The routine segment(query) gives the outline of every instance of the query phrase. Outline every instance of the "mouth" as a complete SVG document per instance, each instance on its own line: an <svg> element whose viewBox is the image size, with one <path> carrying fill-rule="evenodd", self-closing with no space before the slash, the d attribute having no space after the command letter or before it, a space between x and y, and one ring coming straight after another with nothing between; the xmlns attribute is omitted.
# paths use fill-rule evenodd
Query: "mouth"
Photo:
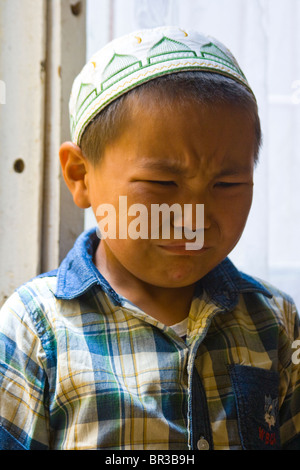
<svg viewBox="0 0 300 470"><path fill-rule="evenodd" d="M187 248L186 246L188 242L184 242L186 243L169 244L163 245L158 245L158 247L172 254L185 255L191 256L198 255L203 253L209 249L209 247L205 246L198 246L190 243L188 244L193 246L193 250L189 247Z"/></svg>

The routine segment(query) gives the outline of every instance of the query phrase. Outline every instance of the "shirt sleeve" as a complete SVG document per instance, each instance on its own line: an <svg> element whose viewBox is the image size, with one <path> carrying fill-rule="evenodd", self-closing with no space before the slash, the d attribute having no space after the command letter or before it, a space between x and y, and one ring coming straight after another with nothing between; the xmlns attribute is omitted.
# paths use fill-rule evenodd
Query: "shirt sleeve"
<svg viewBox="0 0 300 470"><path fill-rule="evenodd" d="M36 324L29 310L16 291L5 303L0 312L0 450L13 450L17 449L36 450L45 450L49 448L48 414L46 397L47 381L44 365L46 357L37 328Z"/></svg>

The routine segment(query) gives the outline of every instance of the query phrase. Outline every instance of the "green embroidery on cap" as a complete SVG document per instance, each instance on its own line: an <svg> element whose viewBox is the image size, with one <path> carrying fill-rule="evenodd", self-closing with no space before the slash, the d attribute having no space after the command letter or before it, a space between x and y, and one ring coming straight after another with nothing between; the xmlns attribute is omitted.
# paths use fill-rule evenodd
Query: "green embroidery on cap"
<svg viewBox="0 0 300 470"><path fill-rule="evenodd" d="M99 93L93 84L81 84L76 104L76 115L72 120L72 128L74 128L82 115L91 103L105 90L113 85L117 82L139 69L142 68L142 64L136 57L128 55L121 55L115 53L104 70L102 76Z"/></svg>
<svg viewBox="0 0 300 470"><path fill-rule="evenodd" d="M105 107L111 102L134 87L160 76L181 71L194 70L202 70L213 71L232 78L244 84L251 91L246 78L232 54L225 48L219 47L213 42L213 38L197 34L196 36L184 32L185 38L189 38L186 45L183 41L182 34L178 35L175 30L179 40L171 39L165 35L160 35L160 40L153 41L137 36L133 44L132 37L126 38L120 43L121 47L118 54L118 43L114 43L109 61L103 64L103 58L99 57L99 61L90 63L94 66L85 70L84 79L87 83L76 84L76 92L73 88L73 93L77 93L77 99L74 95L70 102L70 124L72 137L76 143L80 142L81 136L89 122ZM141 42L145 47L140 47Z"/></svg>
<svg viewBox="0 0 300 470"><path fill-rule="evenodd" d="M136 57L128 55L122 55L115 53L110 61L103 71L101 88L103 91L121 79L132 73L142 67L142 63Z"/></svg>
<svg viewBox="0 0 300 470"><path fill-rule="evenodd" d="M79 91L76 103L76 107L77 113L85 103L86 107L85 105L86 108L92 101L94 101L97 96L97 91L94 85L90 84L82 83Z"/></svg>
<svg viewBox="0 0 300 470"><path fill-rule="evenodd" d="M232 60L229 56L224 53L221 49L211 42L210 43L203 45L200 49L200 53L202 57L211 60L215 62L219 62L234 70L237 73L243 76L245 76L244 75L238 66Z"/></svg>
<svg viewBox="0 0 300 470"><path fill-rule="evenodd" d="M148 54L148 63L153 64L163 62L167 60L178 59L190 57L195 57L198 55L193 51L186 45L182 43L168 38L164 36L162 39L151 48Z"/></svg>

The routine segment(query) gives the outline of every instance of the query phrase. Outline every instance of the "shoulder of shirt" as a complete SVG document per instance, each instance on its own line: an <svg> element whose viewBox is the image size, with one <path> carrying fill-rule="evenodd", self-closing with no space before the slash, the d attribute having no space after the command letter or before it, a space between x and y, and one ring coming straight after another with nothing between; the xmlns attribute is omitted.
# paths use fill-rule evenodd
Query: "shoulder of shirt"
<svg viewBox="0 0 300 470"><path fill-rule="evenodd" d="M33 278L18 288L17 291L24 288L30 288L36 290L37 294L39 293L39 290L43 290L41 291L47 290L54 295L56 290L57 284L57 279L59 268L48 272L42 273Z"/></svg>
<svg viewBox="0 0 300 470"><path fill-rule="evenodd" d="M31 311L34 307L42 310L47 309L47 304L53 302L55 299L55 294L57 282L57 274L58 270L57 269L39 275L24 283L17 288L10 296L3 305L2 309L7 307L15 310L15 307L21 314L20 310L23 306L27 310Z"/></svg>
<svg viewBox="0 0 300 470"><path fill-rule="evenodd" d="M277 302L280 298L282 302L287 302L288 304L295 305L293 298L286 292L282 290L278 287L269 282L257 277L252 277L252 280L253 279L262 285L271 294L273 299L276 299Z"/></svg>
<svg viewBox="0 0 300 470"><path fill-rule="evenodd" d="M55 270L36 277L18 287L10 296L3 305L0 312L0 329L4 331L9 328L11 332L14 328L18 329L22 325L25 329L27 325L35 330L40 339L44 350L49 352L52 351L52 347L55 343L55 335L52 330L53 320L57 312L57 301L55 294L57 279L57 270Z"/></svg>
<svg viewBox="0 0 300 470"><path fill-rule="evenodd" d="M272 296L264 300L260 299L273 317L279 326L281 324L282 329L286 332L288 336L292 338L296 332L295 329L299 330L299 313L292 297L287 293L271 283L260 278L256 277L252 277L253 280L257 282L265 288ZM250 277L242 273L241 274L245 276Z"/></svg>
<svg viewBox="0 0 300 470"><path fill-rule="evenodd" d="M292 297L287 293L268 281L266 281L256 276L249 275L242 271L238 270L228 258L219 265L229 274L229 275L234 285L236 290L240 293L261 293L266 297L273 300L278 301L281 299L281 302L285 302L292 305L295 305Z"/></svg>
<svg viewBox="0 0 300 470"><path fill-rule="evenodd" d="M235 303L228 300L228 305L230 310L238 304L239 300L243 299L244 307L251 313L263 311L273 318L276 323L281 325L286 329L288 324L288 329L291 329L291 323L297 321L297 310L292 297L282 290L271 283L254 276L249 275L237 269L238 268L227 258L204 277L202 283L210 298L217 300L225 306L224 296L235 298Z"/></svg>

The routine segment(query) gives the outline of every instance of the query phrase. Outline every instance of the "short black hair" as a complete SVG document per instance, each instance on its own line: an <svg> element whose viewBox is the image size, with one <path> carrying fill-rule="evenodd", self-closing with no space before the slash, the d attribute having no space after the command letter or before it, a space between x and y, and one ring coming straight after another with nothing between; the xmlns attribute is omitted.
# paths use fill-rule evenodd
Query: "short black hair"
<svg viewBox="0 0 300 470"><path fill-rule="evenodd" d="M255 164L257 163L262 140L261 127L256 99L246 86L226 76L216 73L201 71L185 71L162 76L148 81L119 97L100 112L87 127L84 132L81 141L80 146L85 157L95 165L96 165L103 154L106 145L117 137L119 131L130 110L128 104L131 97L138 97L142 99L143 93L148 92L153 93L153 100L167 99L171 103L175 100L179 104L191 99L200 104L230 104L242 107L252 116L254 127L255 148L254 155Z"/></svg>

